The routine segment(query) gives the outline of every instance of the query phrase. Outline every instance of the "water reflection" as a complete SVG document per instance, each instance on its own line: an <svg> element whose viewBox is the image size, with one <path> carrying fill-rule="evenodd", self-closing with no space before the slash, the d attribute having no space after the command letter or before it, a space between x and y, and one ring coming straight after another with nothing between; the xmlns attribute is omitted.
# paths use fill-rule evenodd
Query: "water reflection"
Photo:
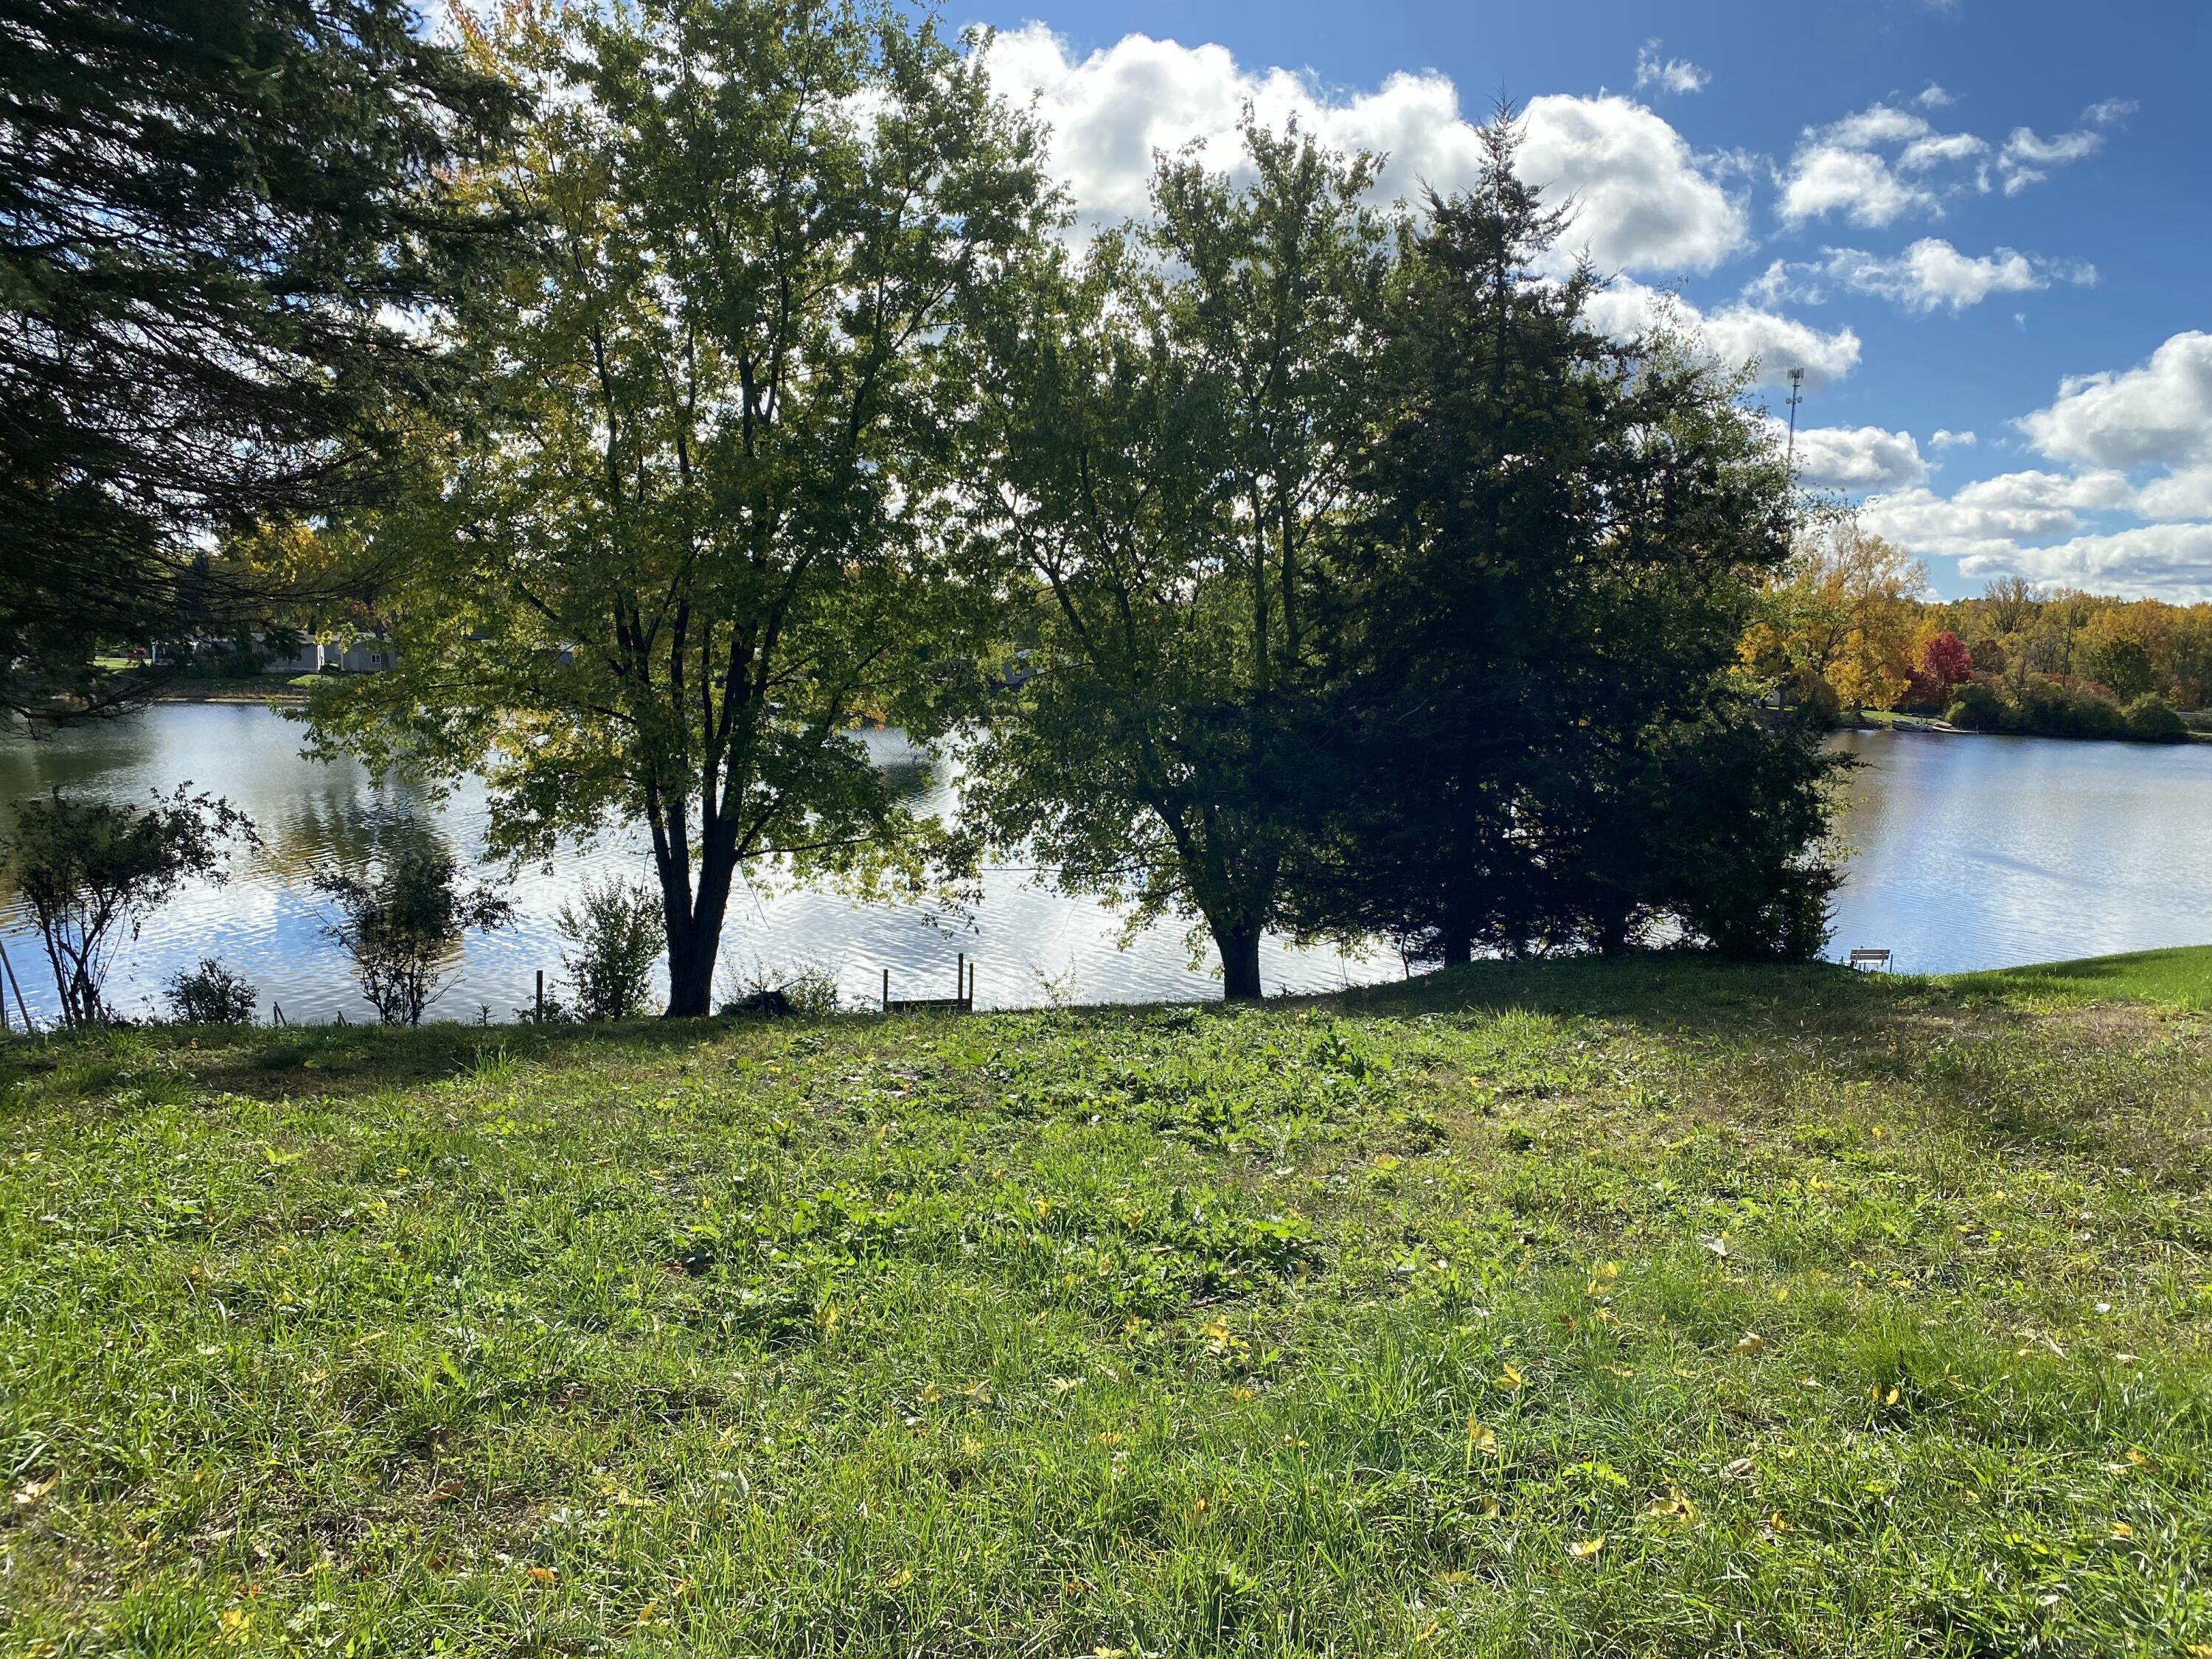
<svg viewBox="0 0 2212 1659"><path fill-rule="evenodd" d="M1839 827L1855 851L1838 904L1837 954L1855 946L1889 947L1899 971L1945 972L2212 941L2212 857L2208 857L2203 828L2212 818L2212 747L1902 733L1864 733L1838 740L1863 763L1850 781L1854 799Z"/></svg>
<svg viewBox="0 0 2212 1659"><path fill-rule="evenodd" d="M155 917L121 958L110 1000L128 1015L157 1012L162 981L205 955L221 956L261 988L263 1017L276 1000L292 1018L368 1018L343 956L322 932L328 908L309 884L315 866L365 855L380 819L416 813L435 826L468 866L483 856L489 815L481 784L465 785L441 802L402 781L376 784L357 762L313 762L300 756L301 729L260 708L168 704L38 744L0 738L0 808L56 785L125 799L188 779L248 811L263 835L263 848L237 859L227 885L193 884ZM888 966L895 995L951 994L958 954L977 962L976 997L985 1006L1031 1006L1058 995L1082 1001L1213 997L1219 993L1210 957L1194 968L1179 928L1154 929L1120 949L1120 919L1093 904L1041 889L1026 871L990 871L972 913L921 903L861 903L838 893L758 884L733 894L722 954L731 977L817 967L832 973L851 1001L873 1000ZM530 1004L536 972L556 975L560 946L552 917L583 881L607 875L647 876L650 863L642 834L618 831L563 849L553 864L484 871L522 915L518 927L467 941L460 974L436 1008L434 1017L507 1020ZM1269 991L1326 989L1401 973L1395 957L1353 957L1269 942L1262 972ZM951 814L956 803L943 769L895 732L874 732L866 741L904 800L918 812ZM35 1012L52 1016L52 989L15 944L29 946L19 907L11 891L0 895L0 921Z"/></svg>
<svg viewBox="0 0 2212 1659"><path fill-rule="evenodd" d="M2212 939L2212 867L2203 827L2212 819L2212 748L1875 733L1840 740L1862 759L1841 830L1856 850L1839 898L1834 950L1884 945L1905 971L1948 971ZM329 913L308 882L316 864L365 854L381 818L422 815L470 865L482 857L488 815L481 785L461 787L441 803L403 782L375 783L356 762L303 759L300 728L261 708L174 704L37 744L0 738L0 810L56 785L130 799L189 779L249 811L265 844L238 860L228 884L191 886L123 952L112 1000L127 1014L155 1012L165 978L207 954L228 960L295 1018L365 1018L343 957L321 931ZM1180 927L1152 929L1121 949L1118 915L1041 888L1026 871L991 871L972 915L916 903L863 904L836 893L756 885L733 896L723 956L732 975L823 968L855 1004L874 998L889 966L895 994L951 994L957 953L979 962L978 999L987 1006L1029 1006L1060 995L1083 1001L1215 997L1210 958L1193 968ZM468 941L460 975L436 1009L441 1018L508 1019L530 1003L535 972L558 969L553 915L585 878L647 873L645 838L623 832L564 850L552 865L486 872L523 917L517 927ZM1399 975L1396 958L1297 951L1271 940L1262 963L1269 991L1324 989ZM867 742L917 811L951 813L952 787L930 757L884 732ZM11 891L0 895L0 925L35 1012L52 1016L53 991Z"/></svg>

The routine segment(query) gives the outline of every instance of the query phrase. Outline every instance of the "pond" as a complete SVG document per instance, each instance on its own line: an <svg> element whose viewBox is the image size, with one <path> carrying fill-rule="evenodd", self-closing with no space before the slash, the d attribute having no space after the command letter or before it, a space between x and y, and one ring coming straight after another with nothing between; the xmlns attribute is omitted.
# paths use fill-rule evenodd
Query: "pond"
<svg viewBox="0 0 2212 1659"><path fill-rule="evenodd" d="M1863 763L1846 785L1851 799L1837 827L1852 853L1838 904L1833 954L1857 946L1891 949L1898 971L1941 973L2212 942L2212 745L2165 745L1942 733L1869 732L1844 735L1838 744Z"/></svg>
<svg viewBox="0 0 2212 1659"><path fill-rule="evenodd" d="M236 860L226 885L193 884L149 921L138 941L119 951L109 1000L129 1018L161 1012L163 981L204 956L221 957L260 988L262 1018L278 1003L290 1020L374 1018L352 984L345 958L322 933L328 908L309 884L310 871L335 850L357 847L378 811L422 806L418 793L400 783L377 784L358 763L315 763L299 755L303 728L263 707L172 703L36 742L0 736L0 811L55 785L135 801L185 781L227 798L253 818L264 846ZM975 963L975 1000L983 1006L1217 998L1220 983L1211 954L1194 968L1180 925L1150 929L1120 949L1121 919L1094 902L1052 891L1027 870L988 872L981 903L966 916L930 905L859 903L835 892L742 888L732 898L722 948L725 981L818 968L834 975L848 1005L873 1005L890 968L894 997L951 996L961 954ZM617 833L565 851L555 866L483 871L521 913L517 927L468 940L459 973L430 1017L507 1022L531 1005L538 969L554 984L562 947L553 917L584 880L615 874L646 878L650 865L643 833ZM1261 974L1267 993L1322 991L1403 973L1395 953L1355 957L1267 941ZM50 973L13 891L0 896L0 933L35 1016L50 1018L57 1006ZM951 784L895 732L866 734L878 763L903 773L917 810L950 813ZM457 789L435 812L435 823L465 864L482 855L489 815L481 784Z"/></svg>
<svg viewBox="0 0 2212 1659"><path fill-rule="evenodd" d="M1902 971L1943 972L2212 939L2212 867L2203 830L2212 820L2212 747L2157 747L2019 738L1869 733L1838 739L1859 760L1839 830L1854 851L1838 902L1833 949L1887 947ZM405 785L378 785L360 765L301 758L300 727L260 707L173 704L37 743L0 738L0 807L58 784L128 799L189 780L246 809L261 829L264 847L240 859L227 885L189 887L121 951L111 994L125 1015L157 1012L164 980L204 955L223 957L261 988L263 1018L276 1003L297 1021L367 1017L307 878L316 862L358 842L376 811L422 805ZM917 904L860 904L834 892L746 889L733 900L723 954L728 980L826 969L854 1006L873 1001L890 968L894 995L949 995L961 953L977 964L976 998L983 1006L1218 997L1211 954L1194 967L1181 927L1154 927L1122 944L1121 918L1092 902L1058 894L1030 871L996 869L971 915ZM488 872L522 913L518 927L472 940L434 1017L507 1021L530 1005L537 970L557 975L560 945L552 917L585 878L646 872L643 838L618 833L565 851L554 866ZM1326 990L1401 975L1400 961L1386 950L1360 957L1269 941L1261 964L1268 993ZM14 898L0 896L0 931L35 1014L52 1017L52 981ZM894 732L868 734L879 763L903 772L922 810L950 811L951 782ZM481 855L487 816L481 787L459 789L437 811L438 825L465 861Z"/></svg>

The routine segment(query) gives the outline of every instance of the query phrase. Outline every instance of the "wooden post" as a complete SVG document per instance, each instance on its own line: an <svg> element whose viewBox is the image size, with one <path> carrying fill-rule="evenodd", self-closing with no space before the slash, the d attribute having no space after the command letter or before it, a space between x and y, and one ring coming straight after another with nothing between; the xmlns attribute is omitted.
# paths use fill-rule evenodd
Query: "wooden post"
<svg viewBox="0 0 2212 1659"><path fill-rule="evenodd" d="M956 1004L961 1000L963 994L966 978L966 958L963 951L957 954L956 964Z"/></svg>
<svg viewBox="0 0 2212 1659"><path fill-rule="evenodd" d="M884 1012L888 1012L890 1003L890 972L887 966L883 969L882 984L882 1004Z"/></svg>
<svg viewBox="0 0 2212 1659"><path fill-rule="evenodd" d="M29 1013L21 988L20 981L5 951L4 943L0 943L0 970L3 970L7 979L13 988L27 1035L34 1033L36 1029Z"/></svg>
<svg viewBox="0 0 2212 1659"><path fill-rule="evenodd" d="M543 969L536 971L535 1005L535 1023L542 1026L544 1018L544 975Z"/></svg>

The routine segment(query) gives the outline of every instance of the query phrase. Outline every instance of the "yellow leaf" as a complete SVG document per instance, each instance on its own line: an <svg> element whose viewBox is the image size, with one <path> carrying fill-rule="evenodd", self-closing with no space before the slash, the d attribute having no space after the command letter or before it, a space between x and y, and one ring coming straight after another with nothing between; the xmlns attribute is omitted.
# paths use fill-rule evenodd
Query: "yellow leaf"
<svg viewBox="0 0 2212 1659"><path fill-rule="evenodd" d="M924 1385L920 1395L921 1401L926 1404L937 1403L942 1397L940 1389L933 1382Z"/></svg>
<svg viewBox="0 0 2212 1659"><path fill-rule="evenodd" d="M1770 1529L1778 1533L1790 1530L1790 1525L1778 1510L1771 1514L1768 1519L1767 1524Z"/></svg>
<svg viewBox="0 0 2212 1659"><path fill-rule="evenodd" d="M894 1591L902 1588L912 1582L914 1575L911 1566L902 1566L887 1577L884 1582L884 1588L888 1591Z"/></svg>
<svg viewBox="0 0 2212 1659"><path fill-rule="evenodd" d="M2124 1540L2133 1539L2134 1534L2132 1527L2125 1522L2116 1522L2112 1525L2111 1534L2113 1539Z"/></svg>
<svg viewBox="0 0 2212 1659"><path fill-rule="evenodd" d="M1432 1619L1410 1638L1413 1644L1423 1644L1433 1639L1438 1632L1440 1626L1439 1620Z"/></svg>
<svg viewBox="0 0 2212 1659"><path fill-rule="evenodd" d="M1757 1333L1747 1331L1735 1344L1735 1352L1741 1355L1755 1356L1764 1349L1764 1340Z"/></svg>
<svg viewBox="0 0 2212 1659"><path fill-rule="evenodd" d="M229 1640L241 1639L251 1626L251 1615L243 1609L231 1607L223 1610L219 1617L219 1626L224 1638Z"/></svg>
<svg viewBox="0 0 2212 1659"><path fill-rule="evenodd" d="M1673 1486L1668 1486L1665 1497L1653 1500L1644 1510L1644 1516L1657 1519L1678 1519L1686 1522L1694 1522L1697 1513L1694 1504Z"/></svg>
<svg viewBox="0 0 2212 1659"><path fill-rule="evenodd" d="M1516 1391L1525 1385L1526 1378L1516 1366L1508 1364L1503 1370L1498 1379L1499 1385L1510 1391Z"/></svg>
<svg viewBox="0 0 2212 1659"><path fill-rule="evenodd" d="M13 1502L17 1507L28 1508L37 1503L58 1484L58 1475L42 1481L29 1482L13 1493Z"/></svg>
<svg viewBox="0 0 2212 1659"><path fill-rule="evenodd" d="M1573 1559L1586 1559L1595 1557L1601 1550L1607 1540L1607 1535L1601 1534L1591 1540L1571 1541L1567 1547L1568 1553Z"/></svg>
<svg viewBox="0 0 2212 1659"><path fill-rule="evenodd" d="M1632 1378L1636 1375L1634 1367L1617 1364L1608 1365L1609 1371L1617 1377L1626 1379Z"/></svg>
<svg viewBox="0 0 2212 1659"><path fill-rule="evenodd" d="M1468 1425L1468 1438L1475 1449L1486 1452L1495 1452L1498 1449L1495 1430L1479 1422L1475 1417L1470 1414Z"/></svg>
<svg viewBox="0 0 2212 1659"><path fill-rule="evenodd" d="M648 1626L653 1623L654 1616L658 1610L658 1601L646 1602L636 1615L636 1624L641 1627Z"/></svg>
<svg viewBox="0 0 2212 1659"><path fill-rule="evenodd" d="M526 1570L526 1577L531 1583L540 1585L551 1585L557 1581L557 1569L542 1565L532 1565Z"/></svg>
<svg viewBox="0 0 2212 1659"><path fill-rule="evenodd" d="M625 1489L617 1492L611 1501L615 1507L629 1509L641 1509L653 1506L654 1500L633 1495Z"/></svg>

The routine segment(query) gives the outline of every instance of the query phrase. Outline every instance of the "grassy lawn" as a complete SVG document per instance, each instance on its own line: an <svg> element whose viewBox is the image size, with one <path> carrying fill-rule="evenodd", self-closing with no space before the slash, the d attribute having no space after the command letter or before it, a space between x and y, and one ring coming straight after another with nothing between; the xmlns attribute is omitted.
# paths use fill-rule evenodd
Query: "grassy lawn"
<svg viewBox="0 0 2212 1659"><path fill-rule="evenodd" d="M2211 1030L2178 967L2146 963L1964 985L1666 961L1481 968L1315 1006L637 1028L593 1036L463 1030L155 1034L9 1051L0 1114L0 1650L11 1654L1872 1654L2212 1656Z"/></svg>
<svg viewBox="0 0 2212 1659"><path fill-rule="evenodd" d="M2130 953L1954 976L1948 982L1971 996L1989 995L2035 1008L2118 999L2154 1003L2175 1010L2200 1011L2212 1009L2212 948L2193 947Z"/></svg>

